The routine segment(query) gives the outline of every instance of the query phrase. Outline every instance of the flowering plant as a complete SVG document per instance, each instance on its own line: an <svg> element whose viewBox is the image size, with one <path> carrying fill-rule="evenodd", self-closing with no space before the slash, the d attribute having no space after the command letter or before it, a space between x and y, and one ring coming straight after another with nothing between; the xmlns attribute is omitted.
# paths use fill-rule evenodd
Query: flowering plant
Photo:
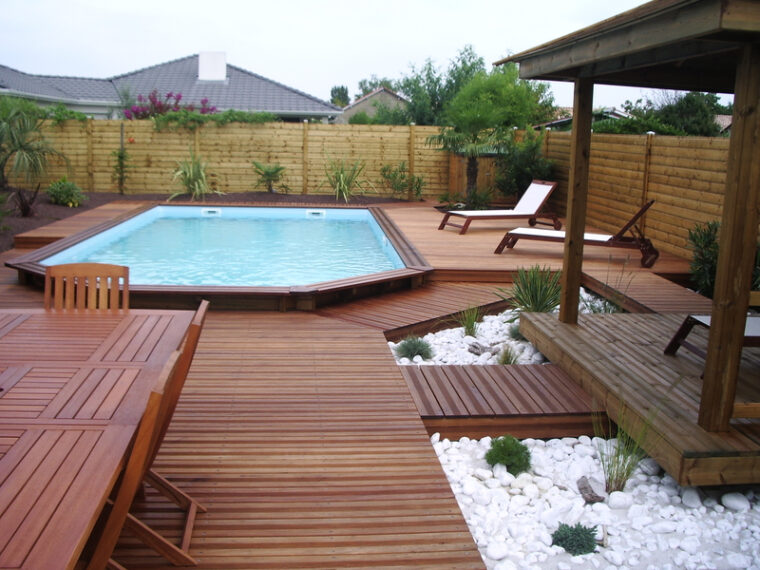
<svg viewBox="0 0 760 570"><path fill-rule="evenodd" d="M183 110L196 111L203 115L216 113L216 107L210 106L207 97L200 100L201 107L197 110L195 104L180 105L182 98L182 94L170 92L162 97L155 88L148 96L138 95L136 104L123 110L124 117L129 120L140 119L145 119L166 114L170 112Z"/></svg>

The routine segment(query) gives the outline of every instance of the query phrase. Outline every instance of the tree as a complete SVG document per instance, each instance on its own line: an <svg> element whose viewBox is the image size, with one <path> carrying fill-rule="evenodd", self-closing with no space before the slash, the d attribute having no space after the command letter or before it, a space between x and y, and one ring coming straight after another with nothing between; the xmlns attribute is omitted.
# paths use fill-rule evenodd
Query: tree
<svg viewBox="0 0 760 570"><path fill-rule="evenodd" d="M478 157L486 153L498 151L501 145L510 138L513 128L524 128L546 119L551 112L553 101L546 85L519 79L516 65L507 65L496 69L489 74L482 71L476 74L453 98L446 108L444 118L446 126L442 127L439 133L428 138L428 144L440 146L444 150L465 155L467 159L467 199L470 203L475 199L478 170Z"/></svg>
<svg viewBox="0 0 760 570"><path fill-rule="evenodd" d="M43 175L47 169L49 157L60 157L65 160L64 155L54 149L42 134L41 127L46 113L30 101L12 97L0 96L0 189L7 189L6 168L10 162L12 174L17 175L23 174L28 183Z"/></svg>
<svg viewBox="0 0 760 570"><path fill-rule="evenodd" d="M393 91L397 90L395 81L388 78L379 78L374 74L368 79L364 79L359 81L358 85L360 93L355 96L355 100L356 100L376 90L381 87L384 87Z"/></svg>
<svg viewBox="0 0 760 570"><path fill-rule="evenodd" d="M346 107L349 103L349 98L348 87L341 85L332 87L331 91L331 95L330 102L334 105L341 107Z"/></svg>
<svg viewBox="0 0 760 570"><path fill-rule="evenodd" d="M688 135L701 136L716 136L720 133L720 129L715 120L716 109L719 104L717 95L697 92L689 92L680 97L675 101L657 109L653 115L664 123L671 125L683 131Z"/></svg>

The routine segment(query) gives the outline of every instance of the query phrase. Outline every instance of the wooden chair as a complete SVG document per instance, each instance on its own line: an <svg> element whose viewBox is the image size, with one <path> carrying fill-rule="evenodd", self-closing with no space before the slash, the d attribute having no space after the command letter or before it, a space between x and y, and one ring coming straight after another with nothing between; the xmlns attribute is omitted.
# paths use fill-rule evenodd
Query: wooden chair
<svg viewBox="0 0 760 570"><path fill-rule="evenodd" d="M163 371L153 391L136 436L131 455L115 498L108 518L88 568L98 568L107 562L110 567L119 568L118 564L109 560L117 541L122 527L127 528L143 542L177 566L196 565L196 561L188 554L196 515L207 510L193 498L160 475L151 468L169 426L188 373L210 302L204 300L200 304L181 346L180 350L176 351ZM130 507L143 482L146 482L186 511L183 533L180 546L175 545L129 512ZM153 402L160 388L160 402Z"/></svg>
<svg viewBox="0 0 760 570"><path fill-rule="evenodd" d="M677 351L681 346L706 359L706 352L686 340L694 326L700 326L709 329L711 325L711 317L708 315L688 315L684 320L665 348L664 353L668 355L675 355ZM742 341L742 346L747 347L760 347L760 317L752 316L746 316L744 335Z"/></svg>
<svg viewBox="0 0 760 570"><path fill-rule="evenodd" d="M645 238L637 223L639 219L653 204L655 200L651 200L639 209L637 213L614 235L608 234L584 233L584 244L589 245L633 249L639 249L642 255L641 262L642 267L652 267L659 256L659 252L653 245L649 239ZM560 231L526 228L518 228L507 232L495 250L495 254L501 254L505 247L510 249L514 247L519 239L560 242L565 242L565 231ZM629 231L632 236L626 236Z"/></svg>
<svg viewBox="0 0 760 570"><path fill-rule="evenodd" d="M104 309L116 310L129 308L129 268L124 266L96 263L72 263L46 267L44 289L44 309Z"/></svg>
<svg viewBox="0 0 760 570"><path fill-rule="evenodd" d="M465 234L473 220L500 220L527 219L530 226L540 224L552 226L558 231L563 225L555 214L546 212L542 213L542 208L557 185L556 182L533 180L513 209L491 210L451 210L446 212L438 228L442 231L447 225L460 229L459 234ZM461 224L450 221L451 217L464 219ZM542 222L537 218L548 218L551 222Z"/></svg>

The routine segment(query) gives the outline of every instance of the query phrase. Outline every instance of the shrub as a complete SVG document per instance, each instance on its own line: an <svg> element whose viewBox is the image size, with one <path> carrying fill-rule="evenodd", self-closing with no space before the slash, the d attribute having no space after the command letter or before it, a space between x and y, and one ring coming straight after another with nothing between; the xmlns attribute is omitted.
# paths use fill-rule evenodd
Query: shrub
<svg viewBox="0 0 760 570"><path fill-rule="evenodd" d="M507 301L515 308L518 313L525 312L553 312L559 306L561 293L560 272L553 272L548 268L542 268L537 265L528 269L520 268L515 278L511 292L498 287L497 296Z"/></svg>
<svg viewBox="0 0 760 570"><path fill-rule="evenodd" d="M496 175L495 184L498 191L505 196L519 196L530 184L533 179L547 180L551 178L552 170L552 162L542 156L542 136L533 134L531 130L527 130L522 141L518 141L513 138L509 139L500 150L500 153L496 160Z"/></svg>
<svg viewBox="0 0 760 570"><path fill-rule="evenodd" d="M508 333L511 339L519 341L525 341L526 339L521 332L519 323L514 323L509 327L509 331Z"/></svg>
<svg viewBox="0 0 760 570"><path fill-rule="evenodd" d="M342 199L347 203L354 194L358 191L363 193L365 190L364 186L369 183L361 180L361 176L364 170L365 166L364 162L360 160L348 164L342 160L329 160L325 168L326 181L335 193L336 201Z"/></svg>
<svg viewBox="0 0 760 570"><path fill-rule="evenodd" d="M433 355L433 350L429 343L420 337L416 336L409 336L396 346L395 351L397 357L412 359L418 355L427 360L431 359Z"/></svg>
<svg viewBox="0 0 760 570"><path fill-rule="evenodd" d="M252 161L255 173L258 177L256 187L265 187L269 193L275 192L275 186L278 186L287 193L290 189L283 181L285 174L285 167L278 164L271 165L260 163L256 161Z"/></svg>
<svg viewBox="0 0 760 570"><path fill-rule="evenodd" d="M502 350L498 358L498 363L501 365L512 365L517 364L518 358L515 354L511 346L507 345Z"/></svg>
<svg viewBox="0 0 760 570"><path fill-rule="evenodd" d="M126 181L129 177L127 173L130 167L128 163L130 158L129 154L125 148L122 147L111 152L114 159L114 163L112 177L112 181L115 183L120 194L124 194L126 186Z"/></svg>
<svg viewBox="0 0 760 570"><path fill-rule="evenodd" d="M191 195L191 200L205 200L205 195L210 192L223 195L223 191L213 190L208 184L206 172L206 163L191 151L189 160L178 162L178 165L173 174L173 182L179 182L185 189L173 194L167 200L171 200L176 197L187 193Z"/></svg>
<svg viewBox="0 0 760 570"><path fill-rule="evenodd" d="M454 316L454 320L458 325L464 329L464 336L475 336L477 332L478 322L481 317L481 312L479 307L470 306Z"/></svg>
<svg viewBox="0 0 760 570"><path fill-rule="evenodd" d="M572 527L564 523L560 523L559 527L552 535L552 545L561 547L574 556L592 553L596 548L596 527L587 527L579 523Z"/></svg>
<svg viewBox="0 0 760 570"><path fill-rule="evenodd" d="M51 203L71 207L79 207L88 198L83 193L80 187L73 182L69 181L65 176L50 185L46 192L51 202Z"/></svg>
<svg viewBox="0 0 760 570"><path fill-rule="evenodd" d="M530 468L531 462L530 452L526 445L519 441L514 437L510 435L503 436L492 440L491 447L486 454L485 458L489 465L503 464L511 474L516 475L526 471Z"/></svg>
<svg viewBox="0 0 760 570"><path fill-rule="evenodd" d="M419 201L422 197L422 192L424 185L424 179L420 176L413 175L407 171L406 162L402 161L398 166L387 165L381 166L380 174L384 184L390 191L393 196L398 196L404 198L410 195Z"/></svg>

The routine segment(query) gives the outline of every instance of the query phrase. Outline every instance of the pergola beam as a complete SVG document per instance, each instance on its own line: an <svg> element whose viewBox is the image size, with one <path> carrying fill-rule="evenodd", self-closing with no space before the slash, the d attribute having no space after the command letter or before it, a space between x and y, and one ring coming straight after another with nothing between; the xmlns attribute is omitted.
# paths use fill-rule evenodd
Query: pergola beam
<svg viewBox="0 0 760 570"><path fill-rule="evenodd" d="M720 246L713 302L713 309L699 414L699 425L709 431L727 431L732 416L746 320L758 235L758 209L760 202L760 96L760 44L747 44L742 50L737 66L733 120L727 168L727 177L719 242Z"/></svg>

